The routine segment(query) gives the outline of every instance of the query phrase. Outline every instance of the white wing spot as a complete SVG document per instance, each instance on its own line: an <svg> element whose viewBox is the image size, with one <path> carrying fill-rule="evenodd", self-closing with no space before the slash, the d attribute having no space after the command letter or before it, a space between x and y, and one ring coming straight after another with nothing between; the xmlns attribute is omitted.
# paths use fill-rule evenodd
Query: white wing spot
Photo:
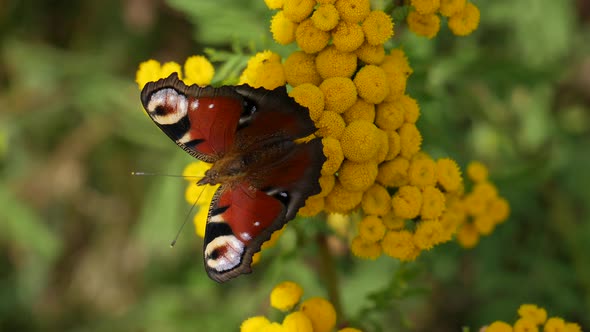
<svg viewBox="0 0 590 332"><path fill-rule="evenodd" d="M167 89L163 89L158 91L152 95L148 104L147 109L154 121L160 124L164 125L177 123L181 119L187 114L188 102L187 98L185 96L181 95L174 89L169 88ZM167 109L172 109L173 111L166 114L156 114L156 109L159 107L163 107Z"/></svg>
<svg viewBox="0 0 590 332"><path fill-rule="evenodd" d="M212 240L205 248L205 256L207 259L206 263L208 267L219 272L230 270L234 268L240 264L242 255L244 251L244 243L233 235L227 235L223 236L220 236ZM225 252L223 254L215 258L207 258L216 250L223 251L225 248Z"/></svg>
<svg viewBox="0 0 590 332"><path fill-rule="evenodd" d="M256 226L256 227L260 226L260 222L259 221L255 221L257 222L254 222L254 226Z"/></svg>
<svg viewBox="0 0 590 332"><path fill-rule="evenodd" d="M251 240L252 238L250 234L246 232L242 232L240 235L242 239L246 240L247 241Z"/></svg>

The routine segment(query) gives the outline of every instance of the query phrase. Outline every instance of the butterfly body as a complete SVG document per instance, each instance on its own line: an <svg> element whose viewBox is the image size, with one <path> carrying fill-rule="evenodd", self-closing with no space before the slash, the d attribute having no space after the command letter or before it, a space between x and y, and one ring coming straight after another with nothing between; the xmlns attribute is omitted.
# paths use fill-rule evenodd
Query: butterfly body
<svg viewBox="0 0 590 332"><path fill-rule="evenodd" d="M215 194L209 210L204 242L204 257L206 270L212 279L221 282L251 271L252 256L273 233L294 217L309 196L319 193L320 189L318 181L324 159L321 140L315 139L305 143L295 143L298 139L306 137L314 133L316 129L307 111L288 96L284 88L275 90L255 89L245 85L232 87L226 86L218 88L192 86L188 87L173 74L166 79L146 84L140 96L145 109L156 125L183 149L196 158L212 164L198 184L203 185L221 185Z"/></svg>

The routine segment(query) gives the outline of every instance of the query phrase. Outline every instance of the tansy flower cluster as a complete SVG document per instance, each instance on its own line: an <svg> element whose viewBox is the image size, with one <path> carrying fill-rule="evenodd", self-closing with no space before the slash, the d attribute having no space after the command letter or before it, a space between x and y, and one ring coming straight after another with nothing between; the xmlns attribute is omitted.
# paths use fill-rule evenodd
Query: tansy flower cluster
<svg viewBox="0 0 590 332"><path fill-rule="evenodd" d="M518 312L519 317L513 325L500 321L496 321L481 330L485 332L539 332L541 327L543 332L582 332L581 326L575 323L567 322L563 319L559 317L547 317L547 313L545 309L532 304L524 304L519 307Z"/></svg>
<svg viewBox="0 0 590 332"><path fill-rule="evenodd" d="M439 32L441 23L441 17L447 19L447 24L453 34L460 36L465 36L470 34L479 26L480 14L479 9L472 3L465 0L411 0L411 10L406 18L409 30L421 36L432 38Z"/></svg>
<svg viewBox="0 0 590 332"><path fill-rule="evenodd" d="M256 316L246 319L241 325L240 332L329 332L334 331L336 325L337 317L334 306L328 301L320 297L312 297L300 303L303 293L303 289L296 283L290 281L286 281L275 286L270 295L270 305L274 308L279 310L285 314L281 323L277 322L271 322L266 316ZM355 328L347 327L338 330L338 332L361 332L361 330Z"/></svg>

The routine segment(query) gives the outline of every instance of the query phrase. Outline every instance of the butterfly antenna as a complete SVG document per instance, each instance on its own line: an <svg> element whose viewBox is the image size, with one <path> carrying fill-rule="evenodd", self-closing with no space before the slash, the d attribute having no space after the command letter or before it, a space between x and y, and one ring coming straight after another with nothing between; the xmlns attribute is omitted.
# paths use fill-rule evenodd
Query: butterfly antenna
<svg viewBox="0 0 590 332"><path fill-rule="evenodd" d="M150 172L138 172L132 171L131 174L133 176L161 176L168 177L181 178L185 178L199 180L203 178L203 176L181 175L169 174Z"/></svg>
<svg viewBox="0 0 590 332"><path fill-rule="evenodd" d="M171 240L170 247L172 248L174 247L183 229L190 217L202 194L203 194L205 187L203 186L197 198L193 204L192 205L185 218L176 235L173 240L172 242Z"/></svg>

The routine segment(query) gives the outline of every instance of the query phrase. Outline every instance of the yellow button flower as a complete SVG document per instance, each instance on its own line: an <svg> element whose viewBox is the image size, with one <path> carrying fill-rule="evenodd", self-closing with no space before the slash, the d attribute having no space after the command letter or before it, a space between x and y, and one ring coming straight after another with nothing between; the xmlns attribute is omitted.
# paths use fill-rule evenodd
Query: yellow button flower
<svg viewBox="0 0 590 332"><path fill-rule="evenodd" d="M488 170L486 166L482 163L478 161L473 161L468 164L467 169L467 174L470 179L475 182L482 182L487 180L488 176Z"/></svg>
<svg viewBox="0 0 590 332"><path fill-rule="evenodd" d="M497 197L491 200L488 204L487 211L487 215L495 221L493 222L499 223L505 221L508 217L510 213L510 207L508 202L505 198Z"/></svg>
<svg viewBox="0 0 590 332"><path fill-rule="evenodd" d="M565 322L562 318L558 317L551 317L553 318L549 318L545 324L543 331L546 332L566 332L566 326Z"/></svg>
<svg viewBox="0 0 590 332"><path fill-rule="evenodd" d="M204 176L205 172L211 167L211 164L200 161L196 161L188 164L184 169L182 175L185 179L190 182L194 182ZM189 199L189 203L194 203L194 199L190 200Z"/></svg>
<svg viewBox="0 0 590 332"><path fill-rule="evenodd" d="M491 324L484 330L487 332L513 332L512 326L504 322L500 321L496 321Z"/></svg>
<svg viewBox="0 0 590 332"><path fill-rule="evenodd" d="M433 219L437 218L441 216L444 210L445 206L445 197L442 193L438 188L432 186L428 186L423 189L422 194L423 198L423 202L420 213L423 219Z"/></svg>
<svg viewBox="0 0 590 332"><path fill-rule="evenodd" d="M388 214L391 210L391 197L388 192L386 188L378 184L373 184L363 195L361 204L363 211L367 214L379 216L384 216Z"/></svg>
<svg viewBox="0 0 590 332"><path fill-rule="evenodd" d="M582 330L579 324L575 323L566 323L565 330L567 332L582 332Z"/></svg>
<svg viewBox="0 0 590 332"><path fill-rule="evenodd" d="M435 185L437 179L436 168L436 164L433 160L429 158L416 158L412 159L408 172L409 182L412 185L422 188Z"/></svg>
<svg viewBox="0 0 590 332"><path fill-rule="evenodd" d="M313 54L318 52L325 48L329 41L330 37L330 33L319 29L314 25L312 19L306 19L305 21L301 22L298 26L296 30L296 39L297 43L302 50L307 53Z"/></svg>
<svg viewBox="0 0 590 332"><path fill-rule="evenodd" d="M408 177L409 161L406 159L401 157L397 157L390 161L385 162L379 165L379 171L376 180L381 184L387 187L399 187L408 184Z"/></svg>
<svg viewBox="0 0 590 332"><path fill-rule="evenodd" d="M284 0L264 0L264 1L268 8L272 10L275 9L282 9L282 8L284 4Z"/></svg>
<svg viewBox="0 0 590 332"><path fill-rule="evenodd" d="M378 65L382 63L385 57L385 50L382 44L372 45L365 41L355 52L359 59L367 64Z"/></svg>
<svg viewBox="0 0 590 332"><path fill-rule="evenodd" d="M378 164L384 162L387 157L389 150L389 138L387 132L380 129L377 130L379 140L378 143L379 147L376 154L374 158L375 160Z"/></svg>
<svg viewBox="0 0 590 332"><path fill-rule="evenodd" d="M322 167L321 173L324 174L333 175L340 167L344 159L344 157L341 146L340 141L332 137L326 137L322 139L323 149L323 153L326 157L326 161L324 163Z"/></svg>
<svg viewBox="0 0 590 332"><path fill-rule="evenodd" d="M351 79L343 77L331 77L324 80L319 87L324 95L325 107L326 111L332 111L338 113L342 113L352 106L357 101L357 93L355 85Z"/></svg>
<svg viewBox="0 0 590 332"><path fill-rule="evenodd" d="M331 111L324 111L321 115L319 119L316 123L316 127L318 127L316 134L321 137L332 137L338 139L340 139L345 129L345 123L341 116L335 112Z"/></svg>
<svg viewBox="0 0 590 332"><path fill-rule="evenodd" d="M411 232L405 230L399 231L391 231L391 230L387 232L382 241L383 252L389 256L399 259L403 261L407 261L415 259L420 251L415 245L413 241L413 237Z"/></svg>
<svg viewBox="0 0 590 332"><path fill-rule="evenodd" d="M365 38L369 45L375 45L384 44L387 40L393 36L394 32L394 24L391 17L383 11L377 11L371 11L362 23L362 27L365 34Z"/></svg>
<svg viewBox="0 0 590 332"><path fill-rule="evenodd" d="M309 16L310 16L312 12L315 5L315 0L284 0L283 10L285 17L294 22L300 22L304 20Z"/></svg>
<svg viewBox="0 0 590 332"><path fill-rule="evenodd" d="M354 256L364 259L369 259L373 260L381 256L382 248L379 242L371 242L364 240L362 237L358 236L353 238L350 249Z"/></svg>
<svg viewBox="0 0 590 332"><path fill-rule="evenodd" d="M332 32L332 43L339 51L344 52L353 52L357 49L363 44L364 40L364 34L361 26L356 23L350 23L342 20Z"/></svg>
<svg viewBox="0 0 590 332"><path fill-rule="evenodd" d="M459 168L456 162L449 158L442 158L437 161L436 166L437 181L445 191L450 192L455 192L460 188L462 181L461 173Z"/></svg>
<svg viewBox="0 0 590 332"><path fill-rule="evenodd" d="M323 31L330 31L336 27L340 19L339 14L337 10L333 4L320 4L314 12L311 18L316 28Z"/></svg>
<svg viewBox="0 0 590 332"><path fill-rule="evenodd" d="M466 0L440 0L440 8L439 10L442 15L448 17L452 16L463 10L465 6L466 2Z"/></svg>
<svg viewBox="0 0 590 332"><path fill-rule="evenodd" d="M535 323L531 320L526 318L521 318L515 322L514 327L514 332L538 332L539 330Z"/></svg>
<svg viewBox="0 0 590 332"><path fill-rule="evenodd" d="M323 112L324 108L324 96L322 91L316 86L312 84L308 83L304 83L294 87L289 93L289 94L298 104L308 108L310 116L312 120L317 121L321 116Z"/></svg>
<svg viewBox="0 0 590 332"><path fill-rule="evenodd" d="M439 9L440 5L440 0L411 0L411 5L415 8L417 12L424 15L429 14L433 14Z"/></svg>
<svg viewBox="0 0 590 332"><path fill-rule="evenodd" d="M303 302L300 307L300 311L304 313L311 321L313 328L313 332L328 332L332 330L335 326L336 322L336 312L332 304L328 301L322 298L318 297L313 297Z"/></svg>
<svg viewBox="0 0 590 332"><path fill-rule="evenodd" d="M320 52L317 56L315 62L317 70L321 77L325 79L332 77L352 77L357 68L357 58L354 53L344 52L340 52L333 46L329 46Z"/></svg>
<svg viewBox="0 0 590 332"><path fill-rule="evenodd" d="M303 293L303 289L297 283L289 281L285 281L275 286L271 292L270 297L270 302L271 306L277 309L285 312L291 310L299 301Z"/></svg>
<svg viewBox="0 0 590 332"><path fill-rule="evenodd" d="M325 207L326 211L333 213L340 213L347 214L355 208L360 204L362 200L363 192L346 190L338 181L332 191L326 196L325 201Z"/></svg>
<svg viewBox="0 0 590 332"><path fill-rule="evenodd" d="M408 14L407 18L408 28L413 32L418 35L426 37L430 39L436 36L440 29L440 19L438 15L434 14L427 14L423 15L416 11L413 11Z"/></svg>
<svg viewBox="0 0 590 332"><path fill-rule="evenodd" d="M375 124L380 128L388 131L395 130L401 127L404 122L404 116L403 109L401 109L397 103L384 102L376 106L376 115Z"/></svg>
<svg viewBox="0 0 590 332"><path fill-rule="evenodd" d="M359 235L364 241L369 242L378 242L384 237L386 230L385 226L379 217L371 215L367 215L358 224L358 229Z"/></svg>
<svg viewBox="0 0 590 332"><path fill-rule="evenodd" d="M205 234L205 232L208 216L208 207L203 205L199 205L198 210L193 219L193 224L195 228L195 234L201 238L204 238Z"/></svg>
<svg viewBox="0 0 590 332"><path fill-rule="evenodd" d="M350 108L345 111L342 115L346 123L349 124L356 120L362 120L370 122L374 122L375 116L375 105L367 102L360 98L358 98L356 102Z"/></svg>
<svg viewBox="0 0 590 332"><path fill-rule="evenodd" d="M392 207L394 212L398 217L406 219L413 219L419 215L422 204L422 194L419 188L412 186L402 186L392 198Z"/></svg>
<svg viewBox="0 0 590 332"><path fill-rule="evenodd" d="M413 124L406 123L401 126L398 132L399 132L401 145L400 155L406 158L410 158L417 153L420 149L422 141L422 137L416 126Z"/></svg>
<svg viewBox="0 0 590 332"><path fill-rule="evenodd" d="M463 9L463 10L454 15L450 17L448 21L448 25L452 32L456 35L460 36L464 36L468 35L474 31L478 27L480 19L480 12L478 8L474 5L472 3L468 2Z"/></svg>
<svg viewBox="0 0 590 332"><path fill-rule="evenodd" d="M271 21L270 30L273 36L273 38L278 44L285 45L292 43L295 39L295 32L298 24L286 18L283 11L279 11L272 17Z"/></svg>
<svg viewBox="0 0 590 332"><path fill-rule="evenodd" d="M284 328L281 324L274 322L272 322L272 323L264 327L260 330L258 331L263 332L285 332Z"/></svg>
<svg viewBox="0 0 590 332"><path fill-rule="evenodd" d="M523 304L517 309L518 315L522 318L526 318L532 320L535 324L539 325L544 324L547 319L547 313L545 309L533 304Z"/></svg>
<svg viewBox="0 0 590 332"><path fill-rule="evenodd" d="M479 241L479 234L476 228L471 224L463 224L458 230L457 236L457 240L462 247L467 248L472 248L476 246Z"/></svg>
<svg viewBox="0 0 590 332"><path fill-rule="evenodd" d="M341 329L336 332L364 332L360 330L355 328L347 327L342 329Z"/></svg>
<svg viewBox="0 0 590 332"><path fill-rule="evenodd" d="M319 196L315 195L307 198L303 207L299 209L298 214L302 216L309 217L314 216L320 213L324 209L325 205L325 201L324 197Z"/></svg>
<svg viewBox="0 0 590 332"><path fill-rule="evenodd" d="M370 0L338 0L335 4L336 8L340 14L340 18L348 22L357 23L365 19L370 12Z"/></svg>
<svg viewBox="0 0 590 332"><path fill-rule="evenodd" d="M413 98L407 95L403 95L394 101L397 103L402 110L403 108L404 118L405 122L410 123L416 123L420 115L420 110L417 101Z"/></svg>
<svg viewBox="0 0 590 332"><path fill-rule="evenodd" d="M488 235L492 233L495 227L495 224L493 219L486 215L479 215L481 216L476 216L474 220L473 219L473 224L479 233L483 235Z"/></svg>
<svg viewBox="0 0 590 332"><path fill-rule="evenodd" d="M258 332L260 331L267 326L271 324L271 323L266 317L262 316L254 316L256 317L251 317L247 319L242 323L240 328L240 332Z"/></svg>
<svg viewBox="0 0 590 332"><path fill-rule="evenodd" d="M392 131L385 131L388 137L388 152L385 158L386 162L392 160L397 157L401 150L401 139L399 135L396 131L390 130Z"/></svg>
<svg viewBox="0 0 590 332"><path fill-rule="evenodd" d="M365 65L358 71L353 80L359 96L369 103L378 104L382 102L389 92L388 82L385 71L380 67L373 65Z"/></svg>
<svg viewBox="0 0 590 332"><path fill-rule="evenodd" d="M378 173L378 167L376 162L371 160L366 162L357 163L346 159L342 164L338 174L339 181L345 189L352 191L364 191L373 185Z"/></svg>
<svg viewBox="0 0 590 332"><path fill-rule="evenodd" d="M321 197L324 197L328 195L332 190L334 187L336 179L334 175L321 175L318 181L320 185L321 189L321 192L315 196Z"/></svg>
<svg viewBox="0 0 590 332"><path fill-rule="evenodd" d="M299 311L295 311L287 315L284 319L282 324L284 328L284 332L313 332L313 327L311 321L304 313Z"/></svg>
<svg viewBox="0 0 590 332"><path fill-rule="evenodd" d="M246 68L240 77L239 84L247 84L253 87L263 87L267 89L272 89L285 84L285 76L279 55L270 51L264 51L258 53L249 60Z"/></svg>
<svg viewBox="0 0 590 332"><path fill-rule="evenodd" d="M379 140L377 128L372 123L362 120L358 120L350 123L345 129L340 140L343 154L348 159L355 162L363 162L368 161L375 156L379 148L378 144Z"/></svg>
<svg viewBox="0 0 590 332"><path fill-rule="evenodd" d="M404 77L408 77L414 72L410 65L407 57L404 51L400 48L396 48L391 50L389 55L385 56L381 66L388 74L391 69L399 69L406 76Z"/></svg>
<svg viewBox="0 0 590 332"><path fill-rule="evenodd" d="M443 230L441 225L438 219L429 219L418 222L413 238L414 244L419 248L423 250L429 250L435 246L435 245L440 243L443 238Z"/></svg>
<svg viewBox="0 0 590 332"><path fill-rule="evenodd" d="M301 51L294 52L286 59L284 65L286 82L295 87L302 84L308 83L318 86L321 82L321 77L316 69L315 62L315 56Z"/></svg>
<svg viewBox="0 0 590 332"><path fill-rule="evenodd" d="M388 230L400 230L404 228L405 226L405 219L397 217L393 211L391 211L384 216L383 215L382 220L384 224Z"/></svg>
<svg viewBox="0 0 590 332"><path fill-rule="evenodd" d="M140 63L138 70L136 74L136 82L140 90L149 82L157 81L158 79L162 78L160 74L161 70L161 66L159 62L155 60L151 59L150 60Z"/></svg>
<svg viewBox="0 0 590 332"><path fill-rule="evenodd" d="M379 66L386 72L389 89L389 92L385 99L386 102L394 102L396 101L405 94L406 87L407 83L407 76L403 69L399 67L389 67L386 61Z"/></svg>
<svg viewBox="0 0 590 332"><path fill-rule="evenodd" d="M196 84L200 86L205 86L210 84L214 76L214 68L207 58L203 56L191 56L185 61L184 68L184 75L185 73L184 84L189 85Z"/></svg>
<svg viewBox="0 0 590 332"><path fill-rule="evenodd" d="M180 79L182 79L182 72L181 67L178 63L174 62L167 62L162 65L160 74L161 78L165 78L172 74L173 73L177 73Z"/></svg>

